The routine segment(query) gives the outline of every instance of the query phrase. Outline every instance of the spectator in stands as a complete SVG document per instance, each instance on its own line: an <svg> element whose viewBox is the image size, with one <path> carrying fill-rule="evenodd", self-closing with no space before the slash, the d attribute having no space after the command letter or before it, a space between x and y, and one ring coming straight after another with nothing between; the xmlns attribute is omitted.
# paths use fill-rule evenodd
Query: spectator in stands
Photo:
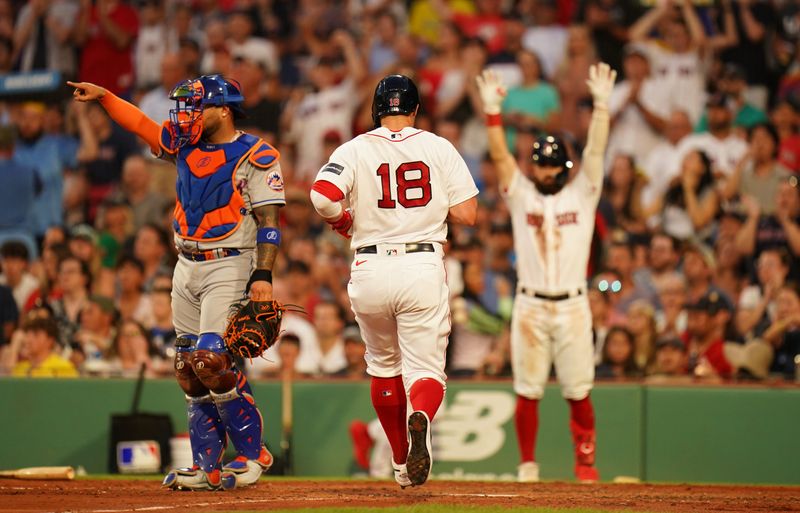
<svg viewBox="0 0 800 513"><path fill-rule="evenodd" d="M309 79L315 90L289 103L283 113L284 122L288 128L287 139L295 145L297 152L294 177L297 182L310 181L322 165L323 137L326 132L336 129L341 135L343 140L348 140L352 137L351 127L358 104L357 88L365 77L365 67L353 37L344 30L337 30L329 39L327 44L341 52L344 57L344 63L337 56L318 56L316 61L309 71Z"/></svg>
<svg viewBox="0 0 800 513"><path fill-rule="evenodd" d="M134 85L133 46L139 30L139 22L136 9L118 0L98 0L94 2L82 0L80 13L74 35L76 43L82 48L79 69L79 80L97 84L116 94L124 95L130 92Z"/></svg>
<svg viewBox="0 0 800 513"><path fill-rule="evenodd" d="M119 201L106 201L100 207L96 224L99 231L98 240L98 245L100 249L101 267L103 271L113 270L120 254L134 232L133 211L127 203Z"/></svg>
<svg viewBox="0 0 800 513"><path fill-rule="evenodd" d="M684 138L692 133L692 126L689 118L685 111L679 110L673 110L665 121L664 136L660 142L654 147L646 158L641 163L643 173L646 177L646 184L643 189L641 199L643 205L652 205L656 199L664 195L674 180L680 173L680 161L677 157L677 149Z"/></svg>
<svg viewBox="0 0 800 513"><path fill-rule="evenodd" d="M475 4L476 12L466 13L450 8L449 3L443 0L430 0L441 20L454 22L467 37L480 37L491 54L501 51L504 43L503 22L500 0L477 0Z"/></svg>
<svg viewBox="0 0 800 513"><path fill-rule="evenodd" d="M134 378L138 376L143 365L146 377L154 377L158 375L156 371L158 353L145 327L133 320L127 320L122 322L110 348L107 353L108 365L107 375L128 378Z"/></svg>
<svg viewBox="0 0 800 513"><path fill-rule="evenodd" d="M587 293L592 317L593 340L594 344L595 364L597 365L602 361L603 349L607 335L611 327L610 320L610 303L608 294L599 290L597 284L593 283L589 288Z"/></svg>
<svg viewBox="0 0 800 513"><path fill-rule="evenodd" d="M139 107L146 116L158 123L169 119L169 110L175 107L175 102L168 97L172 90L180 81L190 78L189 65L177 51L163 53L156 62L160 63L156 82L149 84L148 89L139 102Z"/></svg>
<svg viewBox="0 0 800 513"><path fill-rule="evenodd" d="M451 23L442 23L440 35L430 47L431 55L421 66L417 72L418 76L417 80L422 106L426 112L437 112L440 99L440 88L447 88L450 73L459 73L461 68L461 50L464 40L464 36L458 27Z"/></svg>
<svg viewBox="0 0 800 513"><path fill-rule="evenodd" d="M114 187L120 183L123 166L126 159L131 155L140 151L134 136L115 125L99 103L94 102L87 105L91 129L98 139L99 152L96 158L86 162L86 177L89 183L89 193L88 204L89 220L94 222L97 207L113 192Z"/></svg>
<svg viewBox="0 0 800 513"><path fill-rule="evenodd" d="M781 183L791 175L791 171L786 168L775 159L778 155L779 141L778 133L772 125L765 123L752 125L749 131L749 137L750 147L747 155L737 166L735 171L725 185L725 189L722 194L725 198L730 198L737 194L741 196L746 194L752 196L761 206L761 214L770 215L774 213L774 206L772 201L776 196Z"/></svg>
<svg viewBox="0 0 800 513"><path fill-rule="evenodd" d="M318 293L315 289L315 284L309 265L299 260L293 260L288 262L287 266L284 272L287 286L287 291L286 302L290 304L295 304L302 308L309 317L313 319L315 314L315 310L321 299Z"/></svg>
<svg viewBox="0 0 800 513"><path fill-rule="evenodd" d="M732 126L746 130L756 125L766 123L767 119L766 113L746 101L745 94L747 87L747 78L745 70L735 64L727 64L724 68L717 85L717 90L726 95L733 114ZM696 128L699 133L708 130L708 120L706 114L700 120Z"/></svg>
<svg viewBox="0 0 800 513"><path fill-rule="evenodd" d="M788 250L795 265L800 257L800 193L797 177L792 176L782 182L779 187L774 202L774 215L762 215L760 202L749 196L745 196L742 201L747 211L747 219L736 237L736 247L742 255L756 258L766 249L778 247ZM791 275L795 280L799 276L796 271Z"/></svg>
<svg viewBox="0 0 800 513"><path fill-rule="evenodd" d="M745 262L735 244L736 231L732 234L723 234L722 225L734 215L730 213L726 213L720 221L720 227L714 249L717 266L714 275L713 281L729 298L737 298L747 281L744 277L748 274ZM731 223L741 227L741 222L737 215Z"/></svg>
<svg viewBox="0 0 800 513"><path fill-rule="evenodd" d="M537 0L531 3L530 13L531 19L522 38L522 45L527 51L536 53L540 59L543 76L548 80L552 80L564 57L568 36L567 28L557 20L557 2L553 0Z"/></svg>
<svg viewBox="0 0 800 513"><path fill-rule="evenodd" d="M58 262L57 286L61 295L59 298L50 302L54 318L58 324L59 339L65 347L70 344L79 328L80 313L89 304L89 292L91 285L91 276L88 265L73 255L68 255Z"/></svg>
<svg viewBox="0 0 800 513"><path fill-rule="evenodd" d="M103 374L109 372L109 363L105 356L111 347L117 332L116 328L117 314L112 300L106 297L94 295L89 298L86 305L80 313L80 325L71 342L73 351L70 357L71 361L84 372L90 374Z"/></svg>
<svg viewBox="0 0 800 513"><path fill-rule="evenodd" d="M500 342L500 338L506 335L511 316L512 302L510 286L504 278L492 272L483 265L473 262L467 262L463 269L464 291L461 298L453 299L453 329L448 359L450 370L448 374L454 377L472 377L479 373L487 356Z"/></svg>
<svg viewBox="0 0 800 513"><path fill-rule="evenodd" d="M28 102L21 106L16 121L18 139L14 147L14 159L21 165L35 168L41 181L41 193L35 197L30 224L36 237L42 237L47 229L51 226L63 224L62 200L64 181L63 175L66 168L76 168L80 162L88 162L96 158L98 154L97 140L83 107L79 107L76 111L80 140L61 138L44 134L43 129L45 108L42 103Z"/></svg>
<svg viewBox="0 0 800 513"><path fill-rule="evenodd" d="M624 79L616 84L609 100L609 109L612 125L607 153L607 163L622 154L631 156L634 161L642 163L659 143L670 112L670 105L660 93L660 85L651 75L649 58L644 50L635 46L628 46L623 63Z"/></svg>
<svg viewBox="0 0 800 513"><path fill-rule="evenodd" d="M318 346L317 365L318 373L324 375L333 375L347 367L348 363L345 352L343 333L345 322L345 314L341 306L334 302L324 301L317 304L314 310L313 321L317 334Z"/></svg>
<svg viewBox="0 0 800 513"><path fill-rule="evenodd" d="M625 328L616 325L609 330L603 350L603 355L602 362L596 367L595 376L598 379L608 379L613 378L620 379L638 377L640 372L636 365L634 347L634 339L630 332Z"/></svg>
<svg viewBox="0 0 800 513"><path fill-rule="evenodd" d="M646 230L641 202L641 189L644 184L643 177L637 172L635 159L631 155L623 154L617 154L612 160L611 168L606 179L598 208L607 226L612 229L621 229L628 233L641 233Z"/></svg>
<svg viewBox="0 0 800 513"><path fill-rule="evenodd" d="M670 110L681 109L686 110L693 122L699 118L704 96L704 78L701 53L706 44L706 37L693 3L682 0L679 4L680 14L676 18L672 2L659 2L631 26L628 34L632 42L641 42L650 56L650 63L654 73L654 77L661 86L660 94L669 104ZM650 35L657 27L659 38L651 40Z"/></svg>
<svg viewBox="0 0 800 513"><path fill-rule="evenodd" d="M707 246L703 244L695 242L689 242L684 247L682 270L686 280L688 302L693 303L711 291L721 294L723 298L729 300L720 289L713 284L713 277L716 270L716 261L712 250Z"/></svg>
<svg viewBox="0 0 800 513"><path fill-rule="evenodd" d="M657 311L655 316L656 330L659 336L668 336L673 337L678 336L686 330L687 314L684 308L688 298L686 279L680 274L675 271L662 277L657 286L659 301L661 309Z"/></svg>
<svg viewBox="0 0 800 513"><path fill-rule="evenodd" d="M151 286L153 279L161 272L167 271L171 268L170 263L171 254L169 240L167 234L156 225L151 223L147 223L139 229L134 240L133 247L133 256L143 264L144 268L144 289L149 290Z"/></svg>
<svg viewBox="0 0 800 513"><path fill-rule="evenodd" d="M163 2L155 0L145 0L140 4L139 11L140 26L134 46L134 58L136 86L140 90L146 90L154 87L163 82L162 75L164 69L163 58L170 52L177 51L177 40L171 36L170 25L166 22ZM169 118L160 116L151 116L149 111L142 109L149 117L157 122ZM177 81L172 83L173 86Z"/></svg>
<svg viewBox="0 0 800 513"><path fill-rule="evenodd" d="M726 301L717 292L713 291L706 294L698 300L687 305L688 312L687 329L682 338L689 350L689 369L697 378L728 378L732 376L733 369L723 353L724 342L723 335L724 327L720 325L720 320L728 314Z"/></svg>
<svg viewBox="0 0 800 513"><path fill-rule="evenodd" d="M606 267L618 275L619 281L617 290L613 291L616 295L614 309L617 314L625 315L633 302L639 299L643 299L651 304L657 304L657 297L654 291L648 288L646 284L634 280L634 252L632 243L621 240L614 240L609 247L606 258Z"/></svg>
<svg viewBox="0 0 800 513"><path fill-rule="evenodd" d="M61 72L63 77L73 79L77 70L75 49L71 44L80 7L77 2L66 0L34 0L23 5L18 13L14 33L15 56L19 59L19 70L23 72L38 70L56 70Z"/></svg>
<svg viewBox="0 0 800 513"><path fill-rule="evenodd" d="M773 248L761 252L756 263L756 272L757 282L745 288L740 295L736 316L736 325L738 332L746 337L757 336L761 335L774 320L776 307L775 302L777 294L785 284L789 271L790 258L785 249Z"/></svg>
<svg viewBox="0 0 800 513"><path fill-rule="evenodd" d="M796 287L784 285L777 293L775 299L775 314L773 320L762 336L763 340L772 345L774 349L774 356L770 370L788 379L795 379L797 375L798 362L797 358L800 354L800 294Z"/></svg>
<svg viewBox="0 0 800 513"><path fill-rule="evenodd" d="M733 114L728 96L722 93L716 93L708 98L706 103L708 124L707 131L694 133L684 138L678 148L676 154L677 162L682 162L688 153L699 150L707 155L713 166L712 173L717 177L727 177L733 173L737 165L747 152L747 142L732 128Z"/></svg>
<svg viewBox="0 0 800 513"><path fill-rule="evenodd" d="M647 284L654 290L658 290L661 282L664 278L670 276L676 271L681 257L679 241L675 238L662 232L656 232L650 237L649 244L647 251L647 266L636 273L638 279Z"/></svg>
<svg viewBox="0 0 800 513"><path fill-rule="evenodd" d="M655 343L657 336L657 332L655 316L655 310L651 304L643 300L637 300L629 306L626 327L633 339L634 343L634 363L639 372L643 375L650 369L653 364L655 353Z"/></svg>
<svg viewBox="0 0 800 513"><path fill-rule="evenodd" d="M13 294L17 308L20 312L24 311L29 299L39 289L39 282L29 271L29 253L26 245L20 242L9 241L0 247L0 263L2 266L2 276L0 276L0 285L4 285L10 288Z"/></svg>
<svg viewBox="0 0 800 513"><path fill-rule="evenodd" d="M205 25L204 32L205 38L204 50L200 62L200 73L205 74L221 73L224 74L228 71L230 60L230 49L229 44L226 38L226 30L224 21L217 19L210 19Z"/></svg>
<svg viewBox="0 0 800 513"><path fill-rule="evenodd" d="M654 203L645 208L644 214L647 218L660 213L661 230L667 234L680 240L687 240L693 238L703 239L710 234L711 224L719 209L720 201L712 172L712 163L707 154L701 151L694 150L687 153L683 159L680 180L669 187L663 197L656 198Z"/></svg>
<svg viewBox="0 0 800 513"><path fill-rule="evenodd" d="M686 345L681 339L674 336L668 336L658 340L656 344L654 365L651 372L646 381L652 384L675 383L679 381L687 382L690 379L687 372L688 358Z"/></svg>
<svg viewBox="0 0 800 513"><path fill-rule="evenodd" d="M244 119L237 121L237 128L245 130L249 133L263 138L274 145L278 141L281 110L280 101L276 99L276 84L273 84L272 96L268 95L267 84L275 81L277 74L277 64L266 50L256 45L246 44L232 49L233 63L230 76L239 82L244 99L243 107L246 115Z"/></svg>
<svg viewBox="0 0 800 513"><path fill-rule="evenodd" d="M0 285L0 347L4 346L10 342L18 321L20 311L16 305L11 288L5 285Z"/></svg>
<svg viewBox="0 0 800 513"><path fill-rule="evenodd" d="M76 377L78 374L73 364L59 355L58 344L58 327L54 319L42 318L35 318L26 322L22 328L24 338L22 350L23 360L16 364L12 371L12 376L31 377Z"/></svg>
<svg viewBox="0 0 800 513"><path fill-rule="evenodd" d="M778 153L778 161L793 172L797 173L800 169L800 134L798 134L798 123L800 120L796 107L792 102L785 100L777 102L772 108L770 112L769 120L777 131L780 139L780 143Z"/></svg>
<svg viewBox="0 0 800 513"><path fill-rule="evenodd" d="M394 47L399 30L397 19L390 10L381 11L373 18L369 18L368 30L363 42L363 52L367 59L368 74L385 76L386 70L396 62L398 57Z"/></svg>
<svg viewBox="0 0 800 513"><path fill-rule="evenodd" d="M281 377L297 378L303 375L297 371L297 364L300 352L300 341L298 337L292 333L287 332L281 336L277 345L277 351L280 356L280 366L277 375Z"/></svg>
<svg viewBox="0 0 800 513"><path fill-rule="evenodd" d="M350 325L343 331L344 348L345 358L348 364L339 371L333 374L333 376L351 379L362 379L367 377L365 356L366 350L365 344L361 337L358 325Z"/></svg>
<svg viewBox="0 0 800 513"><path fill-rule="evenodd" d="M154 286L149 295L152 305L153 321L150 331L150 336L161 358L168 362L172 362L175 352L174 347L174 343L176 339L176 334L172 319L171 294L171 288L169 285L165 286L161 286L155 281Z"/></svg>
<svg viewBox="0 0 800 513"><path fill-rule="evenodd" d="M92 290L96 290L100 286L96 283L101 265L101 259L100 248L98 247L99 239L97 232L89 224L83 224L75 226L70 232L70 235L67 243L71 254L86 264L92 277ZM107 286L107 284L102 285Z"/></svg>
<svg viewBox="0 0 800 513"><path fill-rule="evenodd" d="M144 277L144 264L131 255L122 255L118 260L115 268L117 277L117 292L115 306L122 320L133 320L145 326L153 326L153 314L150 296L143 293Z"/></svg>
<svg viewBox="0 0 800 513"><path fill-rule="evenodd" d="M518 130L542 133L550 133L559 127L560 102L558 93L554 87L544 80L539 58L534 52L523 50L517 54L517 62L522 73L522 83L517 87L510 88L502 105L503 121L506 128L506 138L509 148L513 149L516 145L516 135Z"/></svg>
<svg viewBox="0 0 800 513"><path fill-rule="evenodd" d="M560 97L561 113L560 117L562 130L575 136L580 132L578 111L581 101L590 96L586 83L590 66L598 61L597 54L588 29L585 25L573 25L568 28L568 38L565 55L560 67L557 71L553 82L559 93Z"/></svg>
<svg viewBox="0 0 800 513"><path fill-rule="evenodd" d="M128 157L124 162L122 169L122 178L120 190L120 195L131 207L133 216L132 223L133 230L137 231L147 224L155 224L159 222L161 213L166 206L172 202L153 191L151 186L152 180L151 172L148 168L147 161L142 155L135 154Z"/></svg>

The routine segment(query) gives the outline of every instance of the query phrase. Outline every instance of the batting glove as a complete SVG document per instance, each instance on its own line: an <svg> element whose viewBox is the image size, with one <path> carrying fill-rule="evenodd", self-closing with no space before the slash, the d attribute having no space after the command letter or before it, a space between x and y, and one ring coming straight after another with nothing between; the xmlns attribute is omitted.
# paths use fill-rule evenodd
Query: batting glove
<svg viewBox="0 0 800 513"><path fill-rule="evenodd" d="M476 77L476 80L483 106L484 113L491 115L495 115L501 113L501 105L507 93L506 88L501 79L497 76L495 72L489 69L485 69L482 74Z"/></svg>
<svg viewBox="0 0 800 513"><path fill-rule="evenodd" d="M338 220L334 221L327 221L331 228L338 233L347 239L351 239L351 231L353 223L353 218L350 210L347 209L342 212L342 216Z"/></svg>
<svg viewBox="0 0 800 513"><path fill-rule="evenodd" d="M594 108L608 108L608 101L614 86L617 74L615 70L612 70L608 64L602 62L596 65L591 65L589 71L589 78L586 82L593 98Z"/></svg>

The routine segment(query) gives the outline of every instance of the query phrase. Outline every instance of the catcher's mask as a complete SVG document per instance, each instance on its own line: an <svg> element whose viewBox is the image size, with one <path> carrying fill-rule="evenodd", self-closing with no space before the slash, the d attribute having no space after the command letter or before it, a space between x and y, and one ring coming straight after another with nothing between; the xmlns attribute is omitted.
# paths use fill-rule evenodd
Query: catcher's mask
<svg viewBox="0 0 800 513"><path fill-rule="evenodd" d="M219 75L205 75L196 79L186 80L180 83L171 91L169 98L176 102L175 108L171 109L169 115L175 143L177 147L198 143L203 131L202 116L203 109L207 106L228 106L234 114L234 120L245 116L242 107L244 98L236 81L228 80Z"/></svg>
<svg viewBox="0 0 800 513"><path fill-rule="evenodd" d="M560 167L561 171L556 174L552 183L543 183L538 179L534 172L533 179L534 185L543 194L550 195L558 193L567 183L569 176L569 171L573 167L573 163L568 158L566 146L560 138L548 135L539 138L534 142L532 151L531 160L534 166L547 167Z"/></svg>
<svg viewBox="0 0 800 513"><path fill-rule="evenodd" d="M406 76L402 75L388 75L380 81L375 89L372 106L372 115L375 128L380 127L380 119L385 116L390 115L409 115L415 112L420 102L418 90L416 86L412 80Z"/></svg>

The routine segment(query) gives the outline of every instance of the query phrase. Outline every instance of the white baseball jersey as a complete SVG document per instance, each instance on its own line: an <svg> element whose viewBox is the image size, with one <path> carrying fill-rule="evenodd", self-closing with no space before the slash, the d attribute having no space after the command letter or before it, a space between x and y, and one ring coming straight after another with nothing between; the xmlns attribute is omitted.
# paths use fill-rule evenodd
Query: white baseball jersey
<svg viewBox="0 0 800 513"><path fill-rule="evenodd" d="M518 170L504 194L511 215L519 281L520 285L538 292L556 294L572 291L585 287L590 245L595 223L595 212L601 191L601 184L593 184L585 172L581 171L556 194L544 195L537 190L533 182Z"/></svg>
<svg viewBox="0 0 800 513"><path fill-rule="evenodd" d="M463 159L449 141L429 132L408 126L397 133L383 127L358 136L339 147L331 156L328 163L319 171L316 180L332 182L348 197L354 218L351 247L356 248L382 243L445 242L447 231L446 218L451 207L478 195L478 190Z"/></svg>

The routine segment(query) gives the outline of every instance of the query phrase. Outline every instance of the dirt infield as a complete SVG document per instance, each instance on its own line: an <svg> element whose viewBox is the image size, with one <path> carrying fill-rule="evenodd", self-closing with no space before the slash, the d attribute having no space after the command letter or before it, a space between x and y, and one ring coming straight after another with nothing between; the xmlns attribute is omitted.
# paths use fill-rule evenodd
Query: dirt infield
<svg viewBox="0 0 800 513"><path fill-rule="evenodd" d="M511 483L432 481L421 487L402 490L392 483L372 481L303 481L299 480L271 481L265 478L256 488L225 492L171 492L160 489L157 480L81 480L70 482L43 482L0 479L0 512L26 513L30 512L123 513L140 511L173 512L255 511L282 508L309 508L327 506L362 506L366 508L419 504L447 504L456 507L461 504L542 507L574 507L661 512L800 512L800 487L617 484L583 485L554 482L526 485Z"/></svg>

